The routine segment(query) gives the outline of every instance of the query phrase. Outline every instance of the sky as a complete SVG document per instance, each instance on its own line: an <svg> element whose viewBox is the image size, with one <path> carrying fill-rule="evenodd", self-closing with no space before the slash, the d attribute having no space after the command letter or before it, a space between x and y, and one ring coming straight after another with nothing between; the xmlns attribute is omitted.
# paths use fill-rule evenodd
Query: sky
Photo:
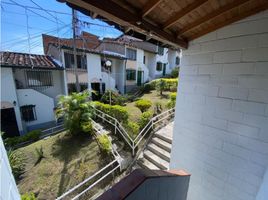
<svg viewBox="0 0 268 200"><path fill-rule="evenodd" d="M1 2L1 42L0 51L11 51L28 53L39 54L43 54L42 33L52 35L58 37L63 37L68 38L72 37L71 12L72 14L71 8L64 3L60 3L55 0L0 0ZM120 36L121 32L102 21L93 19L78 12L78 18L80 21L94 23L89 25L80 25L81 31L89 32L98 36L101 38L106 37L115 37Z"/></svg>

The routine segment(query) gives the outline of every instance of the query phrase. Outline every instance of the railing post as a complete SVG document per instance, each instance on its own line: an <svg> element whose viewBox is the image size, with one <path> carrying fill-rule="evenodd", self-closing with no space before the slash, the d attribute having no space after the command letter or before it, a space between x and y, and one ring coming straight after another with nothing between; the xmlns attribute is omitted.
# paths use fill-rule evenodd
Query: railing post
<svg viewBox="0 0 268 200"><path fill-rule="evenodd" d="M132 155L134 158L135 154L135 143L132 139Z"/></svg>
<svg viewBox="0 0 268 200"><path fill-rule="evenodd" d="M115 135L116 135L117 123L116 119L115 121L115 125L114 123L115 129Z"/></svg>

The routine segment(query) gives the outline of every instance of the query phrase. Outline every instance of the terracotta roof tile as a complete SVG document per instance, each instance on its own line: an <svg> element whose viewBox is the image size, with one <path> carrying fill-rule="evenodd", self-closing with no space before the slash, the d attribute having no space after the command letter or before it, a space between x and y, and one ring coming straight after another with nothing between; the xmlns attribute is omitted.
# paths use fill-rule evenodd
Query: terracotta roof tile
<svg viewBox="0 0 268 200"><path fill-rule="evenodd" d="M0 52L0 62L1 66L19 67L23 68L27 67L34 68L47 68L51 69L62 68L57 63L52 60L49 56L32 54L23 53L11 52Z"/></svg>

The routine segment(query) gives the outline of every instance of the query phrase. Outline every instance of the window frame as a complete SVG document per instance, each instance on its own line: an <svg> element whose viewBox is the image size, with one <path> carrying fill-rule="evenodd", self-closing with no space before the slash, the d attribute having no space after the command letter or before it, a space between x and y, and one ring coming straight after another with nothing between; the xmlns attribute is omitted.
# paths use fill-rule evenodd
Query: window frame
<svg viewBox="0 0 268 200"><path fill-rule="evenodd" d="M126 80L129 81L136 81L136 79L137 71L133 69L126 69Z"/></svg>
<svg viewBox="0 0 268 200"><path fill-rule="evenodd" d="M25 74L26 79L27 87L31 88L42 87L52 87L53 85L53 76L52 71L38 70L27 70L26 69Z"/></svg>
<svg viewBox="0 0 268 200"><path fill-rule="evenodd" d="M137 60L137 50L135 49L130 48L126 48L126 56L128 60ZM130 53L131 52L133 53Z"/></svg>
<svg viewBox="0 0 268 200"><path fill-rule="evenodd" d="M22 119L26 122L36 121L37 119L36 110L35 106L36 108L36 105L32 105L32 104L30 105L24 105L20 107L21 115Z"/></svg>

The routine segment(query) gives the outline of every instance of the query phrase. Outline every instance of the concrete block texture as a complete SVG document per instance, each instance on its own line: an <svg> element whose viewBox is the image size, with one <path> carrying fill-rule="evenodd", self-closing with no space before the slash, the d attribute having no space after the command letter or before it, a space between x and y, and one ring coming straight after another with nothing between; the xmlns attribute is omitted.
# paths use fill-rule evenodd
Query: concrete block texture
<svg viewBox="0 0 268 200"><path fill-rule="evenodd" d="M261 188L268 183L268 178L264 179L264 174L268 167L268 25L268 10L222 28L190 42L188 50L182 52L182 61L179 79L179 90L177 98L172 147L170 169L183 169L191 173L191 177L188 195L188 199L194 199L205 200L209 199L218 200L255 200L259 193L263 193Z"/></svg>

